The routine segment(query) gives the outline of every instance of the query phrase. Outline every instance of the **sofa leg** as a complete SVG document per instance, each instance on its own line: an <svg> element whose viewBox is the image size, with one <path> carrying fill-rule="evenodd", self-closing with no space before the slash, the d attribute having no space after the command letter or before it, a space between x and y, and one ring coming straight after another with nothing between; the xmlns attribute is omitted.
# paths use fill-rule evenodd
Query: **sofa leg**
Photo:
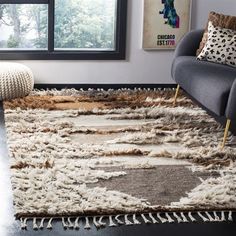
<svg viewBox="0 0 236 236"><path fill-rule="evenodd" d="M230 118L229 120L228 118L226 125L224 135L224 137L222 145L222 151L224 149L227 139L230 126L231 122Z"/></svg>
<svg viewBox="0 0 236 236"><path fill-rule="evenodd" d="M173 105L176 106L176 103L179 92L180 88L180 85L178 85L176 89L175 98L174 96L174 101Z"/></svg>

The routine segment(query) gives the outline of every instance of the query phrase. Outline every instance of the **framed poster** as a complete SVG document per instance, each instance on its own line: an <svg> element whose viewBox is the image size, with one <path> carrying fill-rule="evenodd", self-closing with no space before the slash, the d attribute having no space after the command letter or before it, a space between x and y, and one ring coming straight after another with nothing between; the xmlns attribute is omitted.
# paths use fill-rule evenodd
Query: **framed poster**
<svg viewBox="0 0 236 236"><path fill-rule="evenodd" d="M184 34L188 32L190 28L191 8L191 0L144 0L144 11L143 34L143 50L164 49L174 49Z"/></svg>

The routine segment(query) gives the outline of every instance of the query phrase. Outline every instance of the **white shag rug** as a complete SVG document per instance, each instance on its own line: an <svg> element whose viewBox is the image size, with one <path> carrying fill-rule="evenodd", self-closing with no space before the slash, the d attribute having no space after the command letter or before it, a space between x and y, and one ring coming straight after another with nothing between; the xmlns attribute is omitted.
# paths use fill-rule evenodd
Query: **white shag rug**
<svg viewBox="0 0 236 236"><path fill-rule="evenodd" d="M21 220L21 227L26 229L28 220L32 218L34 229L42 228L47 220L47 228L52 227L52 221L57 218L61 219L64 227L78 228L80 219L85 219L85 228L90 228L90 218L96 227L100 227L105 224L103 219L108 217L110 226L121 224L137 224L142 223L136 218L139 214L145 223L196 221L191 212L198 212L198 217L205 221L217 221L232 220L232 213L236 208L236 146L231 135L228 145L222 152L219 146L223 136L223 128L203 111L182 95L179 99L177 107L172 107L174 90L90 90L86 91L70 89L64 90L34 91L29 97L4 103L8 145L11 160L12 184L14 195L15 216Z"/></svg>

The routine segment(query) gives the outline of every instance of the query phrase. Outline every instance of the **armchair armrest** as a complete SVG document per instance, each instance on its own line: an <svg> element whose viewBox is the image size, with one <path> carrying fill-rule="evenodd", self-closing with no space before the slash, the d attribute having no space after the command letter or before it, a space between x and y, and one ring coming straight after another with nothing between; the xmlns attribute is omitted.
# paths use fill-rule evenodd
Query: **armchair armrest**
<svg viewBox="0 0 236 236"><path fill-rule="evenodd" d="M231 120L236 120L236 80L235 78L233 85L232 85L229 97L227 106L226 111L226 117Z"/></svg>
<svg viewBox="0 0 236 236"><path fill-rule="evenodd" d="M184 36L180 41L176 48L174 57L185 56L195 56L203 35L204 31L205 30L201 29L199 30L195 30L191 31Z"/></svg>

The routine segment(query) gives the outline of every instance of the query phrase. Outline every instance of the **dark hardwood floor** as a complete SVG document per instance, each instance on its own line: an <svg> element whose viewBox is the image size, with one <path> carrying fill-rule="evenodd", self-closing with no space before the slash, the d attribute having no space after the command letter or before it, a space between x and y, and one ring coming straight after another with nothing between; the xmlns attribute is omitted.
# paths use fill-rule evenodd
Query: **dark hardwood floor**
<svg viewBox="0 0 236 236"><path fill-rule="evenodd" d="M64 230L59 222L53 223L53 230L42 230L34 231L29 227L28 231L21 231L18 222L14 220L13 211L11 186L10 179L9 160L6 142L3 111L1 102L0 105L0 236L75 236L81 235L92 236L100 236L98 235L107 236L124 236L128 235L143 236L159 235L164 236L171 236L169 235L182 236L188 235L195 236L220 236L224 235L231 236L235 235L236 230L235 215L233 223L202 223L172 224L156 224L146 225L113 227L114 228L107 227L98 231L95 227L88 231L81 228L79 231L68 230Z"/></svg>

